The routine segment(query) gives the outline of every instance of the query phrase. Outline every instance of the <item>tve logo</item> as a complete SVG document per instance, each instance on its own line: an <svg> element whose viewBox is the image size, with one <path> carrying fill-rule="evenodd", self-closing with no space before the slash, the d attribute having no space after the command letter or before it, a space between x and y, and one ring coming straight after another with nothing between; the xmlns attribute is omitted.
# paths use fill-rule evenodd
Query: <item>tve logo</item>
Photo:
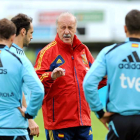
<svg viewBox="0 0 140 140"><path fill-rule="evenodd" d="M125 77L124 73L122 73L120 77L121 83L121 87L124 88L131 88L135 87L135 88L139 93L140 91L140 78L133 77L131 80L130 77ZM125 83L126 83L126 84L125 85Z"/></svg>

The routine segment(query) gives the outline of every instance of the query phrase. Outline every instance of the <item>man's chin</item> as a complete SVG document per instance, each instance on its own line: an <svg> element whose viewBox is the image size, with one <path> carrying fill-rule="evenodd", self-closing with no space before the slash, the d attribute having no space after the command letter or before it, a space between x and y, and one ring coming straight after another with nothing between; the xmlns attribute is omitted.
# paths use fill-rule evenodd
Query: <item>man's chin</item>
<svg viewBox="0 0 140 140"><path fill-rule="evenodd" d="M29 44L25 44L22 46L27 47L29 46Z"/></svg>
<svg viewBox="0 0 140 140"><path fill-rule="evenodd" d="M63 42L69 44L71 44L71 40L69 39L64 39Z"/></svg>

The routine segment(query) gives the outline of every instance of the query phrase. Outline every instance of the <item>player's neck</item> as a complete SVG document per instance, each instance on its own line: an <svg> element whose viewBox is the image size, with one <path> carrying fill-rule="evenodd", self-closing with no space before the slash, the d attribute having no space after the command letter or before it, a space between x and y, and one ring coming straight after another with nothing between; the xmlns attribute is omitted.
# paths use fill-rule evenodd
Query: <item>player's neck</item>
<svg viewBox="0 0 140 140"><path fill-rule="evenodd" d="M11 47L11 43L9 41L5 40L0 40L0 44L8 46L10 48Z"/></svg>
<svg viewBox="0 0 140 140"><path fill-rule="evenodd" d="M20 36L16 36L13 43L14 43L19 46L19 47L23 49L23 40Z"/></svg>
<svg viewBox="0 0 140 140"><path fill-rule="evenodd" d="M127 34L127 37L132 38L136 38L140 39L140 34Z"/></svg>

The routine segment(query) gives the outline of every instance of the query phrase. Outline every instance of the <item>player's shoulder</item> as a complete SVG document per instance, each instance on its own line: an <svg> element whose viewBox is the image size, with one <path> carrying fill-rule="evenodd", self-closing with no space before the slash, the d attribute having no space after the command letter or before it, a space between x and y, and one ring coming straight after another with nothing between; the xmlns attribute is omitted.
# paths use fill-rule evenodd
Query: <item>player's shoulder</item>
<svg viewBox="0 0 140 140"><path fill-rule="evenodd" d="M7 53L9 57L9 59L13 58L17 60L17 62L20 62L18 63L23 64L21 60L18 56L7 49L4 50L7 52ZM15 60L14 62L16 62Z"/></svg>
<svg viewBox="0 0 140 140"><path fill-rule="evenodd" d="M80 43L80 47L78 49L81 51L85 50L86 54L87 54L91 53L88 47L87 45L86 47L86 45L82 43L81 45Z"/></svg>
<svg viewBox="0 0 140 140"><path fill-rule="evenodd" d="M105 53L106 53L115 46L118 44L113 44L108 46L107 46L102 49Z"/></svg>
<svg viewBox="0 0 140 140"><path fill-rule="evenodd" d="M46 53L50 53L55 50L53 49L56 48L57 43L54 39L54 41L45 46L40 52L40 55L44 55Z"/></svg>
<svg viewBox="0 0 140 140"><path fill-rule="evenodd" d="M14 53L20 57L20 56L24 56L25 55L23 50L15 44L13 43L11 47L10 46L10 51Z"/></svg>
<svg viewBox="0 0 140 140"><path fill-rule="evenodd" d="M33 67L32 63L30 61L25 54L24 56L20 56L20 58L23 64L23 66L28 68Z"/></svg>
<svg viewBox="0 0 140 140"><path fill-rule="evenodd" d="M112 45L105 47L106 54L105 52L106 55L113 51L114 49L115 51L117 47L118 48L126 43L127 42L122 42L120 43L116 43Z"/></svg>

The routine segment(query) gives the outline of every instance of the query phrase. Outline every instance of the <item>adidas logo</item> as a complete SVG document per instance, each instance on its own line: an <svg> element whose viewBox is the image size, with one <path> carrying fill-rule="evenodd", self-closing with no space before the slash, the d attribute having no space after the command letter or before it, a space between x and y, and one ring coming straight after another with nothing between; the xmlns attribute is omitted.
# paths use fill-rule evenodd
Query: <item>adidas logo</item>
<svg viewBox="0 0 140 140"><path fill-rule="evenodd" d="M61 59L58 59L56 63L58 64L62 63Z"/></svg>
<svg viewBox="0 0 140 140"><path fill-rule="evenodd" d="M117 66L121 69L140 69L140 64L137 64L137 62L140 62L140 59L136 51L135 51L131 53L133 54L131 55L129 55L127 56L128 60L127 59L123 59L122 62L129 62L127 63L121 63Z"/></svg>

